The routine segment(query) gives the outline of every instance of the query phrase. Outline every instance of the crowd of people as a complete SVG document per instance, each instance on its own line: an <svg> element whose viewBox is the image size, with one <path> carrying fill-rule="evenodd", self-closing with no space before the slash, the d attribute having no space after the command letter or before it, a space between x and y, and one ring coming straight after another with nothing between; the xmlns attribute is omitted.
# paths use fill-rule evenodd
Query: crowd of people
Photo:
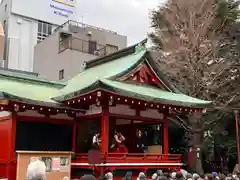
<svg viewBox="0 0 240 180"><path fill-rule="evenodd" d="M192 174L184 170L181 170L177 172L165 173L164 173L160 170L157 171L157 172L152 175L152 177L147 177L144 172L140 172L137 178L132 176L132 174L131 172L127 172L125 176L121 179L124 180L169 180L239 180L240 176L240 173L234 174L229 174L227 175L220 173L213 172L208 174L200 175L196 173L194 173ZM103 180L113 180L114 178L112 173L110 172L109 172L103 176L102 176L98 179ZM90 175L86 175L80 178L82 179L79 180L96 180L96 178L94 176Z"/></svg>
<svg viewBox="0 0 240 180"><path fill-rule="evenodd" d="M213 172L208 174L200 175L196 173L190 173L182 169L176 172L167 173L160 170L159 170L150 177L147 177L144 172L139 173L138 177L134 177L131 172L127 172L123 178L122 176L122 180L151 180L149 179L156 180L239 180L240 176L240 172L238 172L231 174L225 174ZM46 175L46 167L44 163L44 162L37 160L29 164L27 171L27 180L47 180ZM109 172L104 175L99 177L98 179L103 180L113 180L114 178L113 173ZM96 180L97 178L92 175L85 175L80 178L80 180ZM63 180L68 180L71 178L67 177L64 177Z"/></svg>

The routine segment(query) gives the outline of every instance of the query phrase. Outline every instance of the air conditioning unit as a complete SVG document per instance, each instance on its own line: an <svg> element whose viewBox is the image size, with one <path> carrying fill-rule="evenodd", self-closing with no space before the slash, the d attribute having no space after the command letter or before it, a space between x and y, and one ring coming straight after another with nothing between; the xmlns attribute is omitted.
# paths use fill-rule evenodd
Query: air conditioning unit
<svg viewBox="0 0 240 180"><path fill-rule="evenodd" d="M101 54L99 50L95 50L94 53L94 55L98 56L102 55Z"/></svg>

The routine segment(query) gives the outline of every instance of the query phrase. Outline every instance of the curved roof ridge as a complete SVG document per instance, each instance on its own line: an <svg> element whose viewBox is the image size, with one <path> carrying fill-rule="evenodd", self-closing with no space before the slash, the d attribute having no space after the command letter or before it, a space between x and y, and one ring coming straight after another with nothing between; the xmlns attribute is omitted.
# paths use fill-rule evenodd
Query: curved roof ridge
<svg viewBox="0 0 240 180"><path fill-rule="evenodd" d="M116 60L117 59L134 53L135 51L136 46L139 46L137 45L147 43L147 39L145 39L140 42L131 46L125 48L113 53L109 54L105 56L101 57L85 62L86 65L85 69L87 69L101 64L106 63L110 61Z"/></svg>

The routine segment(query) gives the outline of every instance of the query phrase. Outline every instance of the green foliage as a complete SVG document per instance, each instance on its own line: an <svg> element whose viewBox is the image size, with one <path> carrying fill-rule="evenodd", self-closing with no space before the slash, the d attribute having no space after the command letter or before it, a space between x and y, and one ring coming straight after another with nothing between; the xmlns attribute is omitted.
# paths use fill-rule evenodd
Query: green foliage
<svg viewBox="0 0 240 180"><path fill-rule="evenodd" d="M217 12L214 24L215 28L219 27L217 28L229 27L233 25L239 17L240 16L240 12L239 8L240 2L239 0L217 0Z"/></svg>

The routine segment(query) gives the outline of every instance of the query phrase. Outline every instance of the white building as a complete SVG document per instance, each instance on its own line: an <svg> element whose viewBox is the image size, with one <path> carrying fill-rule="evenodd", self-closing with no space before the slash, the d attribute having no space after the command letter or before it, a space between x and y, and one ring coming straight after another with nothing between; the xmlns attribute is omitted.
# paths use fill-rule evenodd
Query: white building
<svg viewBox="0 0 240 180"><path fill-rule="evenodd" d="M75 5L75 0L0 0L0 21L3 24L5 33L5 49L4 53L5 67L26 71L33 71L33 65L34 47L38 42L44 39L57 27L65 22L70 19L75 19L76 10Z"/></svg>

